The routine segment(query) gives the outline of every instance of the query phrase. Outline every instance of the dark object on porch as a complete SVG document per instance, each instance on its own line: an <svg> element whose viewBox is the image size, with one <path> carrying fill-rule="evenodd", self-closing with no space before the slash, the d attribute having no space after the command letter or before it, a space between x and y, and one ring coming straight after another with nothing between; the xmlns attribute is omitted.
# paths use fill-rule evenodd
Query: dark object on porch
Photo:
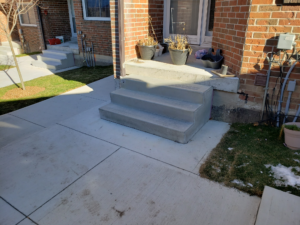
<svg viewBox="0 0 300 225"><path fill-rule="evenodd" d="M168 44L164 43L162 43L161 46L164 47L162 54L163 54L169 51L168 48Z"/></svg>
<svg viewBox="0 0 300 225"><path fill-rule="evenodd" d="M254 85L258 86L262 86L265 87L266 85L267 79L267 75L261 74L256 74L255 79Z"/></svg>
<svg viewBox="0 0 300 225"><path fill-rule="evenodd" d="M219 49L217 50L216 55L213 55L212 52L214 52L214 49L210 48L208 52L209 53L205 55L200 59L204 67L208 68L219 69L220 69L223 62L224 58L221 54L221 50Z"/></svg>
<svg viewBox="0 0 300 225"><path fill-rule="evenodd" d="M172 61L174 65L185 65L188 59L189 53L189 49L181 50L173 49L169 49L170 54Z"/></svg>
<svg viewBox="0 0 300 225"><path fill-rule="evenodd" d="M155 53L156 49L156 45L152 46L146 46L138 45L139 50L141 57L141 59L146 60L150 60L154 58Z"/></svg>
<svg viewBox="0 0 300 225"><path fill-rule="evenodd" d="M56 38L52 38L54 39L48 39L50 45L54 45L61 44L61 40Z"/></svg>

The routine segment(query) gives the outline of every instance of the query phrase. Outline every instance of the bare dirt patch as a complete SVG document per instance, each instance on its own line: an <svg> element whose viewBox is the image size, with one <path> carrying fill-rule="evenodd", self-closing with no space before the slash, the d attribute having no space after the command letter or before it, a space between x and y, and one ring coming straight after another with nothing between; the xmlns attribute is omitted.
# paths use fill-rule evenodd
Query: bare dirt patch
<svg viewBox="0 0 300 225"><path fill-rule="evenodd" d="M27 88L26 86L26 90L20 89L22 88L17 88L7 91L1 98L1 99L8 100L21 98L26 97L33 95L34 95L45 90L45 88L43 87L32 86L28 86Z"/></svg>

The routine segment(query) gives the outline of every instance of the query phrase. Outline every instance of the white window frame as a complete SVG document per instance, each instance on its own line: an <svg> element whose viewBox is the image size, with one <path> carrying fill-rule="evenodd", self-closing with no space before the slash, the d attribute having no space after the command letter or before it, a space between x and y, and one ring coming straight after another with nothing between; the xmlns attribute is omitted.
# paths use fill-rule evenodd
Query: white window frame
<svg viewBox="0 0 300 225"><path fill-rule="evenodd" d="M24 14L20 14L18 15L19 17L20 25L22 26L37 27L37 24L30 24L24 24L22 21L21 15L25 15ZM37 21L38 23L37 18L35 18L36 22L37 23ZM34 11L34 6L32 8ZM22 3L25 4L27 3ZM36 17L36 15L34 16ZM34 12L35 14L35 11Z"/></svg>
<svg viewBox="0 0 300 225"><path fill-rule="evenodd" d="M84 19L84 20L88 20L101 21L111 21L111 17L87 17L86 14L86 3L85 1L87 0L82 0L83 15Z"/></svg>

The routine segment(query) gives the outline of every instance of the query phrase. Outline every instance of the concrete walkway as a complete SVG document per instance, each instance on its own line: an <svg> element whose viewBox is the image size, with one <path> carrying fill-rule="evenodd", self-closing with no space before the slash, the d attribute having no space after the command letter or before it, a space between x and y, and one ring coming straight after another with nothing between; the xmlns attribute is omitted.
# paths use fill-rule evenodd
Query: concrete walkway
<svg viewBox="0 0 300 225"><path fill-rule="evenodd" d="M37 60L37 55L34 55L30 56L26 56L17 58L20 68L22 76L24 81L27 81L32 80L41 77L53 74L53 72L49 70L48 69L35 67L31 65L32 61ZM20 79L16 68L11 68L11 69L4 71L0 71L0 88L8 86L14 84L20 83ZM12 56L0 56L0 65L15 65ZM75 69L79 67L74 67L70 68L54 72L57 73L62 72L71 69Z"/></svg>
<svg viewBox="0 0 300 225"><path fill-rule="evenodd" d="M126 224L193 225L198 224L227 225L254 225L260 199L199 177L198 170L200 165L230 127L227 123L210 121L198 132L188 144L180 144L149 134L100 119L98 108L110 101L109 94L114 88L113 77L109 77L78 89L0 117L0 225L18 224L23 225L38 224L42 225L99 224Z"/></svg>

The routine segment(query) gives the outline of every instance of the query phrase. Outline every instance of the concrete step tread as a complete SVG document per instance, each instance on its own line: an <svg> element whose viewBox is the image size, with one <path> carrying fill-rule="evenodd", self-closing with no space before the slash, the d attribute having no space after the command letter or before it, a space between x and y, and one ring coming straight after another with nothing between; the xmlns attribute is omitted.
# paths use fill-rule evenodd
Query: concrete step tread
<svg viewBox="0 0 300 225"><path fill-rule="evenodd" d="M277 225L281 225L285 224L292 225L300 225L300 197L266 186L265 186L257 218L255 225L270 225L268 224Z"/></svg>
<svg viewBox="0 0 300 225"><path fill-rule="evenodd" d="M59 59L57 60L67 59L67 56L62 54L53 54L46 52L41 55L39 56L41 57L46 58Z"/></svg>
<svg viewBox="0 0 300 225"><path fill-rule="evenodd" d="M178 109L186 111L194 112L195 111L202 105L200 104L194 103L177 100L164 97L150 94L142 92L121 88L112 92L111 94L116 95L121 95L126 97L143 101L149 103L154 103L160 105L168 106L174 108L175 110Z"/></svg>
<svg viewBox="0 0 300 225"><path fill-rule="evenodd" d="M201 85L197 84L184 84L181 82L175 80L161 79L144 76L134 75L136 74L131 74L123 78L124 80L129 79L133 79L135 80L147 82L147 84L154 85L163 85L181 89L189 91L197 92L202 93L211 88L210 87L210 86Z"/></svg>
<svg viewBox="0 0 300 225"><path fill-rule="evenodd" d="M193 124L192 122L188 122L172 119L165 117L145 112L131 108L124 106L119 105L112 103L109 104L104 106L99 109L105 111L106 111L120 115L123 117L125 117L145 122L153 124L157 126L163 127L168 129L173 130L180 132L184 132L190 128Z"/></svg>
<svg viewBox="0 0 300 225"><path fill-rule="evenodd" d="M44 55L45 53L48 54L55 54L62 55L73 54L70 50L70 52L65 51L53 50L43 50Z"/></svg>

